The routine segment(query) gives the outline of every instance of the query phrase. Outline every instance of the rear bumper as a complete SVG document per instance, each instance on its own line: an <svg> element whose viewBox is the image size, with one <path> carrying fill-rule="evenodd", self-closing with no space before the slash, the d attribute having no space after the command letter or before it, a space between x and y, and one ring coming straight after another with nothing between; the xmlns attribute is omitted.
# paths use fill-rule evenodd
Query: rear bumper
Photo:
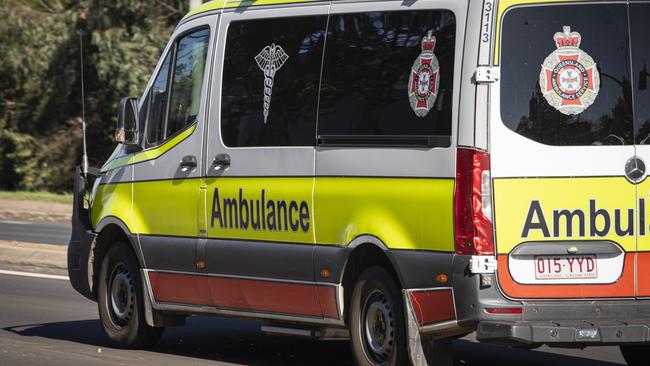
<svg viewBox="0 0 650 366"><path fill-rule="evenodd" d="M457 315L457 324L462 327L476 329L478 341L497 343L516 346L548 344L553 346L576 347L592 345L647 344L650 340L650 300L629 299L613 300L550 300L518 301L507 299L500 290L494 274L484 275L470 274L467 269L469 260L468 256L456 256L454 261L453 280L453 288L455 308ZM502 309L507 308L518 308L522 313L489 313L490 308ZM487 281L482 282L481 276Z"/></svg>
<svg viewBox="0 0 650 366"><path fill-rule="evenodd" d="M484 321L479 323L477 330L477 340L510 345L530 345L543 344L570 347L593 345L606 345L639 344L650 342L650 319L640 319L632 321L571 321L567 320L561 321Z"/></svg>
<svg viewBox="0 0 650 366"><path fill-rule="evenodd" d="M586 301L526 302L522 303L523 311L519 320L486 320L479 322L477 329L477 339L483 341L510 344L544 344L566 346L621 344L640 344L650 342L650 300L637 300L631 299L615 301Z"/></svg>

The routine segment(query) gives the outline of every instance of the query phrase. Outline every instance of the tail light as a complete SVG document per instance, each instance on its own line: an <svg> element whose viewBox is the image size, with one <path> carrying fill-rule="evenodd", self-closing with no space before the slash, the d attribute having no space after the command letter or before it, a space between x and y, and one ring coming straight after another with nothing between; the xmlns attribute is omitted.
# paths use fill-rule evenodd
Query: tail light
<svg viewBox="0 0 650 366"><path fill-rule="evenodd" d="M455 231L455 248L457 254L480 255L494 255L494 238L493 234L490 168L489 154L476 150L464 148L457 148L456 184L454 197Z"/></svg>

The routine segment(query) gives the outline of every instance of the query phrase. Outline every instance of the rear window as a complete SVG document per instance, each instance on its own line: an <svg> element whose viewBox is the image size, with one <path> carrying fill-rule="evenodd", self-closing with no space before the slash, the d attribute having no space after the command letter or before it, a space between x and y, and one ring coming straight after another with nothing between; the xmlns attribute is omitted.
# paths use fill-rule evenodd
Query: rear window
<svg viewBox="0 0 650 366"><path fill-rule="evenodd" d="M551 145L617 145L634 143L632 108L632 83L630 75L630 55L628 31L627 8L625 4L590 5L563 5L516 8L507 12L503 20L501 45L501 117L507 127L521 135L538 142Z"/></svg>
<svg viewBox="0 0 650 366"><path fill-rule="evenodd" d="M650 20L650 3L630 3L630 28L632 37L632 60L634 80L634 94L635 134L636 144L641 144L646 145L650 144L650 90L648 86L650 71L649 65L650 59Z"/></svg>

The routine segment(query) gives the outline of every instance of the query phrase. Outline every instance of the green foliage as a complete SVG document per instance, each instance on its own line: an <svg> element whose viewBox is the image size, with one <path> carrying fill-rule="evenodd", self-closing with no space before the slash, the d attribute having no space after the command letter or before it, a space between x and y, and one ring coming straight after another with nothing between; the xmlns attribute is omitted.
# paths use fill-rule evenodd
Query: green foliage
<svg viewBox="0 0 650 366"><path fill-rule="evenodd" d="M37 191L39 192L23 191L0 191L0 199L28 200L29 201L41 201L61 203L73 203L73 198L72 194L55 194L47 192Z"/></svg>
<svg viewBox="0 0 650 366"><path fill-rule="evenodd" d="M79 43L78 28L83 30L85 64L86 104L86 120L88 127L88 151L91 164L99 165L107 158L114 147L111 137L116 120L116 114L120 98L127 96L140 96L175 24L185 12L185 1L169 0L31 0L23 2L0 0L0 75L0 189L46 190L62 192L71 190L74 167L81 159L81 105Z"/></svg>

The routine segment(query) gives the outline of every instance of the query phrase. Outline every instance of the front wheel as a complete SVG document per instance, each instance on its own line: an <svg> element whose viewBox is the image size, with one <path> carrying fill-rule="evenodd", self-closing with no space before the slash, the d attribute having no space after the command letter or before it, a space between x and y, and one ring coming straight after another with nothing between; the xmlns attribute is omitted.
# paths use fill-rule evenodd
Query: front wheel
<svg viewBox="0 0 650 366"><path fill-rule="evenodd" d="M137 261L130 248L125 243L116 243L110 247L102 262L99 275L98 292L98 303L100 319L105 333L109 338L119 346L129 348L146 348L155 345L162 335L164 328L156 328L148 326L145 319L143 298L144 294L142 282Z"/></svg>
<svg viewBox="0 0 650 366"><path fill-rule="evenodd" d="M635 366L648 365L648 356L650 353L650 346L621 346L620 349L623 356L628 366Z"/></svg>
<svg viewBox="0 0 650 366"><path fill-rule="evenodd" d="M352 350L357 366L385 366L408 365L409 361L407 348L405 316L399 288L392 276L383 268L374 266L367 269L361 274L352 294L350 320Z"/></svg>

